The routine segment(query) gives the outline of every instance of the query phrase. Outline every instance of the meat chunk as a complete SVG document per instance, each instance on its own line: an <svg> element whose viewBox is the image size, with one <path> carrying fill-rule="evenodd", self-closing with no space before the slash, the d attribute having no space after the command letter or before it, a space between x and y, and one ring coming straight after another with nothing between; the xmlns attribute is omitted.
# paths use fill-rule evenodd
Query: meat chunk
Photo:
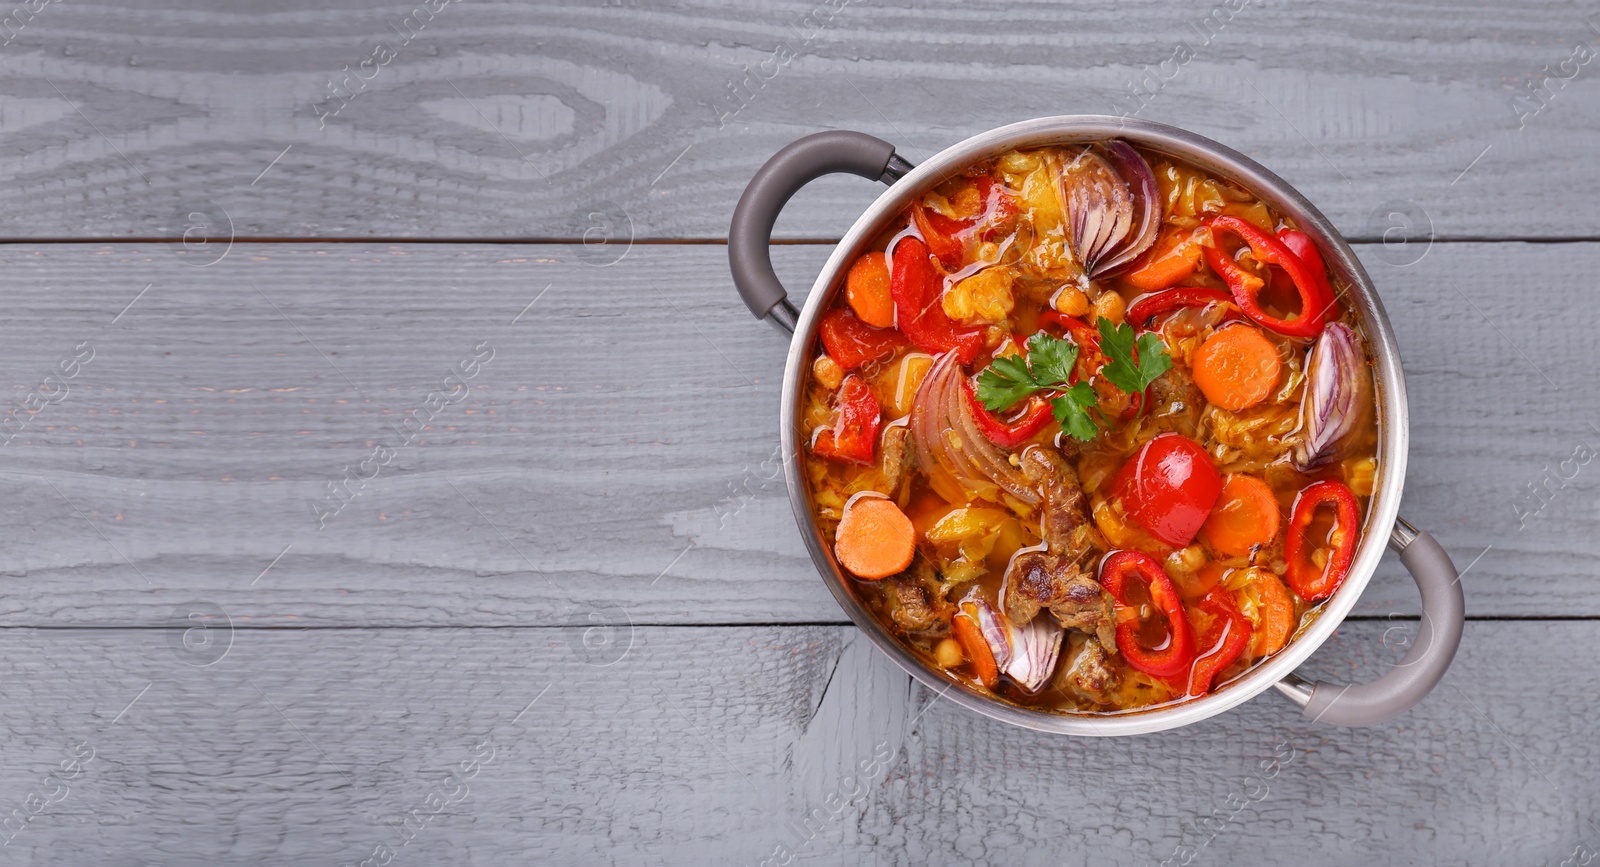
<svg viewBox="0 0 1600 867"><path fill-rule="evenodd" d="M1206 400L1187 369L1176 366L1151 383L1151 416L1176 432L1192 438L1196 435L1201 416L1206 406Z"/></svg>
<svg viewBox="0 0 1600 867"><path fill-rule="evenodd" d="M956 607L943 598L938 572L926 557L919 555L907 570L885 580L888 584L886 597L888 601L890 619L898 629L907 633L928 631L942 625L947 625Z"/></svg>
<svg viewBox="0 0 1600 867"><path fill-rule="evenodd" d="M885 429L882 440L882 470L886 490L881 492L891 499L899 500L901 491L910 476L914 461L914 452L911 446L908 427L904 425L897 425Z"/></svg>
<svg viewBox="0 0 1600 867"><path fill-rule="evenodd" d="M1088 514L1087 500L1072 468L1062 457L1047 449L1033 445L1020 456L1022 474L1039 490L1041 497L1041 529L1045 550L1041 552L1024 552L1013 559L1005 575L1003 603L1007 617L1015 623L1029 623L1041 608L1048 609L1061 626L1099 637L1103 644L1114 647L1114 616L1111 597L1094 579L1092 561L1104 548Z"/></svg>
<svg viewBox="0 0 1600 867"><path fill-rule="evenodd" d="M1073 563L1080 563L1093 553L1098 541L1090 518L1087 500L1080 486L1076 472L1062 457L1043 447L1031 446L1019 458L1023 475L1040 493L1043 501L1041 523L1042 536L1048 552Z"/></svg>
<svg viewBox="0 0 1600 867"><path fill-rule="evenodd" d="M1110 663L1109 653L1099 639L1092 637L1085 640L1074 651L1069 663L1060 669L1057 678L1057 685L1094 702L1103 704L1108 702L1110 693L1120 685L1120 677L1117 671Z"/></svg>
<svg viewBox="0 0 1600 867"><path fill-rule="evenodd" d="M1114 646L1115 620L1111 597L1088 572L1076 564L1045 552L1027 552L1015 557L1005 576L1005 614L1014 623L1029 623L1042 607L1047 610L1064 629L1075 629L1099 638L1107 645Z"/></svg>

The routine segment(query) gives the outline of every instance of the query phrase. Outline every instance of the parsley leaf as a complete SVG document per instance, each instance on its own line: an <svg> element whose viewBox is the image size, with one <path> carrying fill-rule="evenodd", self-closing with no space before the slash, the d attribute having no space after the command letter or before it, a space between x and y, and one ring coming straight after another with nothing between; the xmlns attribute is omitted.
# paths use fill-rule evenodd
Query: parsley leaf
<svg viewBox="0 0 1600 867"><path fill-rule="evenodd" d="M1009 356L997 358L978 377L976 394L985 408L992 412L1006 410L1037 391L1052 391L1066 388L1078 354L1078 347L1069 341L1041 332L1029 337L1027 356Z"/></svg>
<svg viewBox="0 0 1600 867"><path fill-rule="evenodd" d="M1135 336L1134 328L1129 324L1115 325L1102 316L1098 322L1101 351L1109 361L1099 371L1109 382L1130 395L1140 393L1156 379L1171 369L1173 363L1160 336L1152 333Z"/></svg>
<svg viewBox="0 0 1600 867"><path fill-rule="evenodd" d="M1077 345L1070 341L1054 337L1042 331L1031 336L1027 342L1029 364L1038 380L1047 383L1065 383L1070 381L1079 352Z"/></svg>
<svg viewBox="0 0 1600 867"><path fill-rule="evenodd" d="M976 394L985 407L992 412L1007 409L1040 388L1022 356L1006 356L994 360L978 377Z"/></svg>
<svg viewBox="0 0 1600 867"><path fill-rule="evenodd" d="M1088 410L1097 406L1097 398L1090 384L1080 382L1066 390L1062 396L1055 399L1051 402L1054 417L1061 426L1063 432L1081 441L1090 441L1097 435L1099 428Z"/></svg>
<svg viewBox="0 0 1600 867"><path fill-rule="evenodd" d="M1081 441L1091 441L1101 429L1094 416L1099 412L1096 392L1088 382L1071 383L1080 351L1076 343L1041 331L1028 338L1026 354L997 358L978 376L976 395L990 413L1006 410L1038 391L1059 393L1051 399L1052 413L1064 433ZM1128 394L1138 394L1174 365L1160 336L1152 333L1138 335L1130 324L1114 325L1102 316L1097 324L1100 337L1099 350L1107 360L1098 371L1107 381Z"/></svg>

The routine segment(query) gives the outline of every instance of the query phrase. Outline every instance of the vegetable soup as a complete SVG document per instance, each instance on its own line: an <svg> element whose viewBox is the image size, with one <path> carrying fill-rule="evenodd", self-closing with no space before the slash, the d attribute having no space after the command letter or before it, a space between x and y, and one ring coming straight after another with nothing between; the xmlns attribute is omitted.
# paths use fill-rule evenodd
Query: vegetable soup
<svg viewBox="0 0 1600 867"><path fill-rule="evenodd" d="M818 524L859 598L914 654L973 688L1020 705L1073 713L1112 713L1205 696L1287 646L1349 573L1377 475L1375 391L1365 339L1314 241L1249 191L1172 158L1113 141L1011 152L973 166L916 199L851 267L834 303L822 315L803 398L801 463Z"/></svg>

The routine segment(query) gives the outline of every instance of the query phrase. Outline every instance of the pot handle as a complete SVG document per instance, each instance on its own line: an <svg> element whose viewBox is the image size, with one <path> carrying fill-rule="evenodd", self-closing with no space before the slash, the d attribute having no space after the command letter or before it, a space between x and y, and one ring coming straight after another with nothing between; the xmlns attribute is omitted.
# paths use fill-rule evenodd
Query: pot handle
<svg viewBox="0 0 1600 867"><path fill-rule="evenodd" d="M734 284L754 317L768 320L785 333L792 333L799 315L774 271L770 256L771 234L780 211L797 191L809 182L827 174L847 172L891 185L913 167L897 154L893 145L865 133L839 130L812 134L795 141L774 154L755 174L736 205L728 237L728 254Z"/></svg>
<svg viewBox="0 0 1600 867"><path fill-rule="evenodd" d="M1390 547L1397 551L1421 592L1423 610L1416 639L1401 662L1377 680L1365 684L1345 685L1318 682L1313 684L1293 674L1274 685L1303 708L1303 715L1315 721L1352 726L1370 725L1387 720L1413 707L1442 679L1458 648L1464 626L1464 598L1458 574L1446 551L1431 535L1398 518L1390 539Z"/></svg>

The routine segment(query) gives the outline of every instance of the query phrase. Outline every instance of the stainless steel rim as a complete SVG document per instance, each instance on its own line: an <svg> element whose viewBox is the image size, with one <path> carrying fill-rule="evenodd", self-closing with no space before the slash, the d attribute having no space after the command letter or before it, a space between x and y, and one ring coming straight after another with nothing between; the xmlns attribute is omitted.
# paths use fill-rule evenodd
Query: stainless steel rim
<svg viewBox="0 0 1600 867"><path fill-rule="evenodd" d="M1398 348L1389 322L1368 274L1326 217L1282 179L1240 153L1192 132L1153 122L1094 115L1068 115L1024 121L979 134L940 152L898 180L859 217L832 253L812 287L796 325L785 368L781 422L785 475L794 514L812 559L842 608L879 649L935 693L992 719L1036 730L1086 736L1142 735L1194 723L1234 707L1285 679L1321 646L1350 612L1378 565L1396 519L1404 481L1408 441L1408 409ZM1370 511L1349 577L1312 625L1275 657L1204 698L1163 708L1112 715L1071 715L1028 709L985 696L934 670L904 648L855 597L814 522L809 491L798 469L799 410L806 355L814 340L819 319L850 262L863 251L882 226L917 195L982 158L1016 148L1090 141L1119 136L1137 145L1177 157L1247 187L1280 212L1291 217L1321 245L1358 316L1372 352L1379 398L1379 473Z"/></svg>

